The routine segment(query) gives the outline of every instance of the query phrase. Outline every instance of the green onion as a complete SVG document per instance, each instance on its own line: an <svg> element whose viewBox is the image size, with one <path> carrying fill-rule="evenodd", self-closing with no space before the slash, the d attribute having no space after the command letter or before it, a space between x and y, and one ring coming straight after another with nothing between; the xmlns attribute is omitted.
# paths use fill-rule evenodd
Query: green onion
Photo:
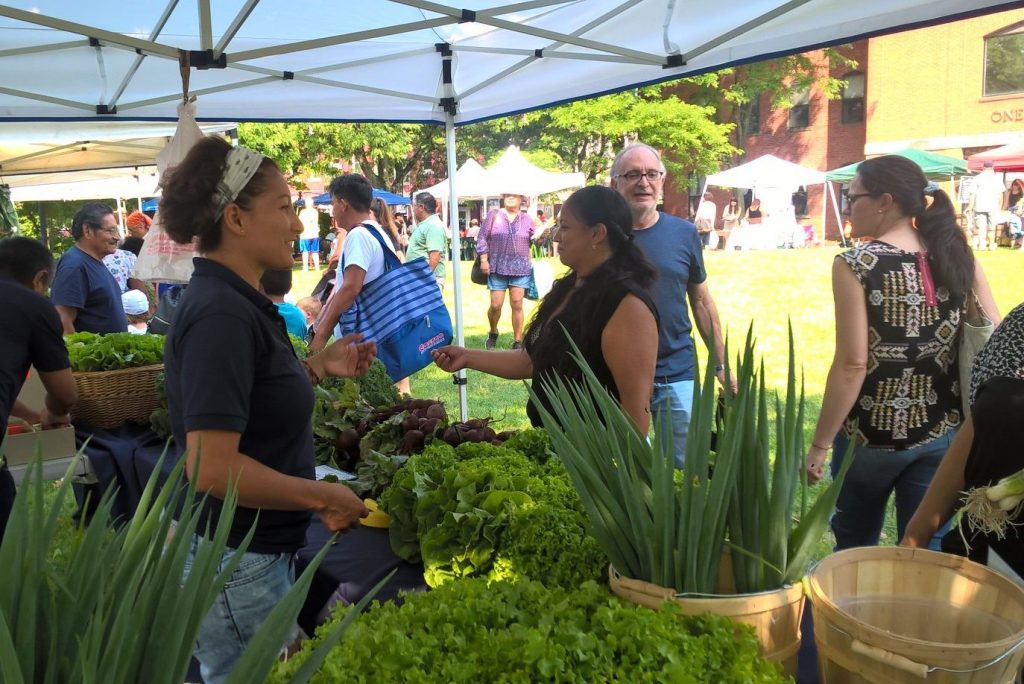
<svg viewBox="0 0 1024 684"><path fill-rule="evenodd" d="M999 539L1004 539L1008 526L1015 524L1014 521L1024 507L1024 469L1000 480L993 486L975 488L967 492L964 497L964 512L973 527L985 534L993 534Z"/></svg>

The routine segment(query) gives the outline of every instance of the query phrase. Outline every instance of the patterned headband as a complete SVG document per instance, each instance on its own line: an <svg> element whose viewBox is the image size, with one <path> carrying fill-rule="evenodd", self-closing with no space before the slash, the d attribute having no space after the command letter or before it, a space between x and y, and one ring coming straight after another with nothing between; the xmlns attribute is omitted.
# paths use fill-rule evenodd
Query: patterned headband
<svg viewBox="0 0 1024 684"><path fill-rule="evenodd" d="M264 155L243 147L234 147L227 153L224 170L213 198L216 203L215 220L219 220L224 210L229 203L233 202L256 173L264 159Z"/></svg>

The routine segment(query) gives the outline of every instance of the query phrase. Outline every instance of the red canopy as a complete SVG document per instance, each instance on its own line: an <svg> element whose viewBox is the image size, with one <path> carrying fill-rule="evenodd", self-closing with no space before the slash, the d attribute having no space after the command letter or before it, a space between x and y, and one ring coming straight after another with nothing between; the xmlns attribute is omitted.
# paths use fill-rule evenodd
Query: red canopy
<svg viewBox="0 0 1024 684"><path fill-rule="evenodd" d="M982 170L985 161L993 161L993 168L997 171L1024 171L1024 140L1009 144L1008 145L972 155L967 158L969 170Z"/></svg>

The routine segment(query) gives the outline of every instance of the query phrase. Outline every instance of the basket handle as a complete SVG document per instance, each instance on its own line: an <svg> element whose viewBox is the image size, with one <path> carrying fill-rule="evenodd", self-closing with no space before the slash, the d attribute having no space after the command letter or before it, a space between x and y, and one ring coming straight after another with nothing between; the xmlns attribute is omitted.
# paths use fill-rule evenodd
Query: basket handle
<svg viewBox="0 0 1024 684"><path fill-rule="evenodd" d="M905 657L865 643L853 638L850 648L852 652L866 657L885 665L899 669L922 679L927 678L929 667Z"/></svg>

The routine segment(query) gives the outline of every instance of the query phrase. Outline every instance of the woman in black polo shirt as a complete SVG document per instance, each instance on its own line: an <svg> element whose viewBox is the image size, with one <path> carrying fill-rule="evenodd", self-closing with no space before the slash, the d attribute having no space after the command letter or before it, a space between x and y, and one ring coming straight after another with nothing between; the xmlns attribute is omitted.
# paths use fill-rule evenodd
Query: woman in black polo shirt
<svg viewBox="0 0 1024 684"><path fill-rule="evenodd" d="M277 308L257 290L264 270L292 267L292 245L303 228L292 208L289 187L274 162L256 153L211 136L198 143L179 166L162 181L161 225L174 240L185 245L195 240L202 258L196 258L194 274L180 303L165 345L166 390L173 436L187 462L186 476L211 497L203 515L215 526L230 482L237 481L238 500L224 563L255 523L255 533L245 555L202 624L196 652L205 682L223 682L259 626L293 583L292 555L302 546L311 512L316 512L331 531L345 530L367 513L360 499L344 486L315 481L311 416L315 399L311 387L325 376L350 376L364 373L375 356L375 346L349 336L302 362L295 356Z"/></svg>

